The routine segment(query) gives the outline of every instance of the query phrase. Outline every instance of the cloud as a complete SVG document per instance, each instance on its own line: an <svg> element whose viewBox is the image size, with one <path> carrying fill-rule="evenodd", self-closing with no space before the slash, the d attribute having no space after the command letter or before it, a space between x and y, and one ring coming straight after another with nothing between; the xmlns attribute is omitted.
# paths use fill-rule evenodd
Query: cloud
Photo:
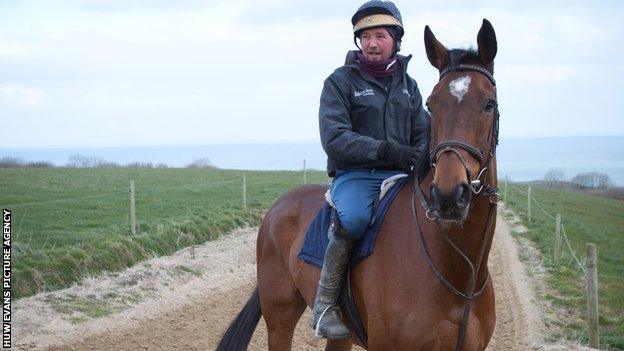
<svg viewBox="0 0 624 351"><path fill-rule="evenodd" d="M34 87L25 86L17 83L0 83L0 104L15 105L22 107L34 107L40 104L44 95L43 91Z"/></svg>
<svg viewBox="0 0 624 351"><path fill-rule="evenodd" d="M197 10L217 4L225 3L226 1L192 0L177 0L173 1L167 0L74 0L69 2L74 7L85 11L106 12L128 12L137 11L143 9L155 9L165 11L186 11Z"/></svg>
<svg viewBox="0 0 624 351"><path fill-rule="evenodd" d="M497 70L497 75L500 81L512 81L516 84L526 83L531 84L560 83L571 83L570 80L575 76L574 73L578 68L573 66L544 66L522 65L506 65Z"/></svg>
<svg viewBox="0 0 624 351"><path fill-rule="evenodd" d="M61 140L65 143L136 140L142 142L219 141L309 139L318 137L317 112L322 81L343 62L346 51L353 48L350 17L363 0L333 4L328 0L313 2L295 2L284 0L249 1L73 0L43 2L27 1L0 3L0 76L4 82L0 86L0 116L16 115L15 124L28 127L30 139L17 134L8 143L40 142L49 145ZM482 18L487 17L495 27L499 45L496 68L501 104L505 110L505 127L511 133L541 132L563 120L589 114L591 101L604 101L599 105L610 107L601 119L618 114L619 95L624 74L606 66L610 62L624 61L623 46L618 44L623 32L614 3L598 6L575 1L564 4L477 1L471 4L447 1L432 3L396 2L402 10L406 32L401 53L414 55L409 67L425 98L437 80L437 72L427 61L422 37L424 25L429 24L438 38L449 47L474 46ZM583 130L582 123L567 123L566 128ZM609 128L624 131L622 123L618 121ZM50 139L50 130L67 137Z"/></svg>

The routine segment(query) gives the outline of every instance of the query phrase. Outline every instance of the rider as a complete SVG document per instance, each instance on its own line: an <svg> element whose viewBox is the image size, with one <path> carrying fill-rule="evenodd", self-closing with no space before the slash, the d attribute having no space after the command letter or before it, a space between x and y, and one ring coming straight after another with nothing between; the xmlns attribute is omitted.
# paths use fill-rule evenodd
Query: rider
<svg viewBox="0 0 624 351"><path fill-rule="evenodd" d="M347 52L345 65L337 69L325 80L320 102L319 120L321 141L328 158L328 175L334 177L331 188L331 198L339 214L329 231L330 241L326 251L311 320L312 327L316 329L317 336L336 339L350 337L350 332L342 322L335 304L352 248L370 224L374 201L379 195L382 181L394 175L421 169L428 164L427 155L430 137L430 116L423 108L421 95L415 81L407 74L406 69L411 56L397 55L404 32L401 15L396 6L390 1L372 0L360 6L352 18L355 45L360 49Z"/></svg>

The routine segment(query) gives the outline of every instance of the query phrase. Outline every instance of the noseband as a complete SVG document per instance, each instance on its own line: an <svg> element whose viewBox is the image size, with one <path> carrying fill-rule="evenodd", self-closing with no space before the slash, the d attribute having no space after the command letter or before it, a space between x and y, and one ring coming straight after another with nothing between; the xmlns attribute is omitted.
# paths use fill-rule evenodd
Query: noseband
<svg viewBox="0 0 624 351"><path fill-rule="evenodd" d="M435 172L437 161L442 154L446 152L451 152L457 155L459 159L466 171L467 178L472 192L477 195L483 192L483 196L492 196L498 191L484 181L488 166L495 153L496 147L498 143L499 115L498 104L494 100L494 118L489 135L489 153L484 150L480 150L465 142L458 140L452 140L442 141L433 148L430 154L430 163ZM459 65L457 66L448 68L441 72L440 77L440 81L446 73L461 71L472 71L477 72L487 77L495 88L496 82L491 73L482 67L471 65ZM462 149L475 158L480 165L480 169L476 177L473 179L469 168L459 150ZM427 217L430 218L430 210Z"/></svg>

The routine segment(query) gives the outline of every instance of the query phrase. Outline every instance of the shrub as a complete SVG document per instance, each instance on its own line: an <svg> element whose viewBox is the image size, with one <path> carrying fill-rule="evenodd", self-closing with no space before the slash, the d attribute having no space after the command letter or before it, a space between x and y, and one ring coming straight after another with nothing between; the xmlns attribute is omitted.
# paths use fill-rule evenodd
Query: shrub
<svg viewBox="0 0 624 351"><path fill-rule="evenodd" d="M97 167L116 168L121 166L117 163L104 160L104 159L92 156L86 156L78 154L70 155L68 162L67 167L74 168L93 168Z"/></svg>
<svg viewBox="0 0 624 351"><path fill-rule="evenodd" d="M26 167L43 168L51 168L55 165L48 161L36 161L34 162L28 162L30 163L26 164Z"/></svg>
<svg viewBox="0 0 624 351"><path fill-rule="evenodd" d="M604 189L613 185L608 175L603 173L595 172L587 172L585 173L581 173L577 175L571 179L571 183L580 188L585 189Z"/></svg>
<svg viewBox="0 0 624 351"><path fill-rule="evenodd" d="M0 168L12 168L21 167L44 168L49 168L54 167L54 164L48 161L41 161L27 162L20 158L12 157L7 156L0 158Z"/></svg>
<svg viewBox="0 0 624 351"><path fill-rule="evenodd" d="M213 169L217 168L215 166L211 164L210 160L207 158L199 158L201 159L196 159L194 160L185 167L190 168L208 168Z"/></svg>
<svg viewBox="0 0 624 351"><path fill-rule="evenodd" d="M138 161L136 162L129 163L125 166L128 168L152 168L154 167L152 163L150 162L138 162Z"/></svg>
<svg viewBox="0 0 624 351"><path fill-rule="evenodd" d="M24 160L23 160L19 158L6 156L7 157L4 157L0 158L0 168L2 168L23 167L25 164Z"/></svg>
<svg viewBox="0 0 624 351"><path fill-rule="evenodd" d="M556 168L551 168L544 174L543 179L546 185L549 186L556 186L560 184L563 180L564 171L560 169Z"/></svg>

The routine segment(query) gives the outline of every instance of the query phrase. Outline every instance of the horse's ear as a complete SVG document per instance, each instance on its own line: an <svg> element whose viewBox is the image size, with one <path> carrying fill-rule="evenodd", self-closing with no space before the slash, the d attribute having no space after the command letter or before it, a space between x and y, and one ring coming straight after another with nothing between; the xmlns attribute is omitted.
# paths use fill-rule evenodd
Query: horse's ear
<svg viewBox="0 0 624 351"><path fill-rule="evenodd" d="M479 57L484 65L491 70L493 70L493 62L497 52L497 44L495 32L493 27L487 19L483 19L482 25L478 33L477 40Z"/></svg>
<svg viewBox="0 0 624 351"><path fill-rule="evenodd" d="M424 33L424 39L427 56L431 64L439 70L441 71L448 66L450 61L450 57L448 51L435 37L427 24Z"/></svg>

